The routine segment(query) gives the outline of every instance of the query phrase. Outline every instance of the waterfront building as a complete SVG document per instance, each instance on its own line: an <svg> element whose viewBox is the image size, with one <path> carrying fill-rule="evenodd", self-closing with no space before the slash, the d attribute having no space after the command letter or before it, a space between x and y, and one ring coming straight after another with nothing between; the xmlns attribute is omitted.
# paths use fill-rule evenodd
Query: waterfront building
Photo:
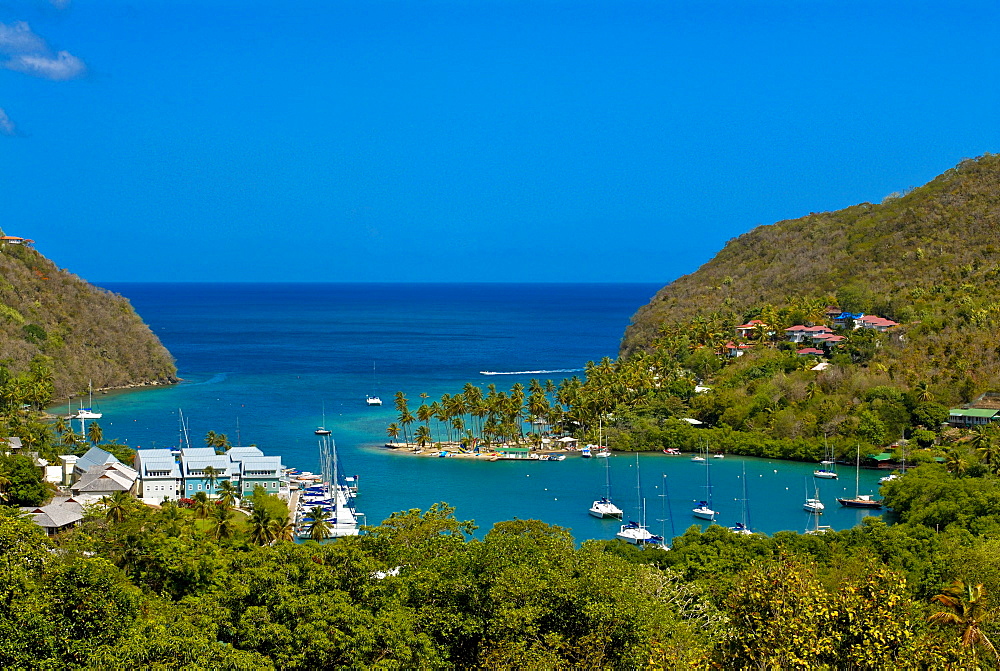
<svg viewBox="0 0 1000 671"><path fill-rule="evenodd" d="M63 531L70 529L79 524L83 517L83 506L73 498L55 498L48 505L35 507L21 507L20 510L28 515L33 522L44 529L49 536L53 536Z"/></svg>
<svg viewBox="0 0 1000 671"><path fill-rule="evenodd" d="M183 497L192 498L198 491L204 491L210 498L218 496L219 485L224 481L234 481L239 474L227 455L216 454L214 448L185 448L180 451L180 468L183 480ZM210 476L205 473L210 466L215 471L214 476Z"/></svg>
<svg viewBox="0 0 1000 671"><path fill-rule="evenodd" d="M272 494L287 498L289 494L288 476L284 473L285 467L281 462L281 456L248 456L233 464L239 468L240 490L244 498L251 496L256 486L261 486L268 494Z"/></svg>
<svg viewBox="0 0 1000 671"><path fill-rule="evenodd" d="M139 483L137 495L143 503L158 505L167 499L175 501L182 497L183 480L180 469L173 452L167 449L148 449L136 451L134 463L139 475Z"/></svg>

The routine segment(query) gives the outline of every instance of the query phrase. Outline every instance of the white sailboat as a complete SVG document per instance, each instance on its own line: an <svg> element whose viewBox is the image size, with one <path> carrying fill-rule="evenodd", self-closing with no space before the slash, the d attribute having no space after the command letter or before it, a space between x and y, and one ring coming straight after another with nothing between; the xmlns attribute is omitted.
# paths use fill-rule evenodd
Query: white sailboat
<svg viewBox="0 0 1000 671"><path fill-rule="evenodd" d="M375 361L373 361L373 391L371 395L366 396L366 404L369 406L381 406L382 402L375 392L376 380L375 365Z"/></svg>
<svg viewBox="0 0 1000 671"><path fill-rule="evenodd" d="M836 471L832 453L825 440L824 447L824 458L820 463L820 467L812 473L815 478L826 479L838 479L839 475Z"/></svg>
<svg viewBox="0 0 1000 671"><path fill-rule="evenodd" d="M606 459L606 475L605 496L598 500L595 500L589 510L589 515L602 519L616 519L621 520L623 517L623 511L613 503L611 496L610 462Z"/></svg>
<svg viewBox="0 0 1000 671"><path fill-rule="evenodd" d="M315 435L325 436L326 435L330 435L331 431L325 428L325 401L322 407L322 423L314 432Z"/></svg>
<svg viewBox="0 0 1000 671"><path fill-rule="evenodd" d="M728 528L731 532L741 535L753 535L750 516L747 481L744 461L742 471L743 496L741 500L742 506L742 521L738 522L733 526Z"/></svg>
<svg viewBox="0 0 1000 671"><path fill-rule="evenodd" d="M712 488L710 476L710 463L705 459L706 471L706 480L707 500L700 501L698 506L692 510L693 515L697 518L715 522L715 517L717 513L712 507Z"/></svg>
<svg viewBox="0 0 1000 671"><path fill-rule="evenodd" d="M704 449L704 457L700 452L693 455L691 459L692 462L699 462L697 463L705 462L707 457L708 451L707 442Z"/></svg>
<svg viewBox="0 0 1000 671"><path fill-rule="evenodd" d="M650 545L655 545L663 541L662 537L653 534L649 532L645 524L645 503L641 495L641 486L639 468L639 456L636 452L636 471L637 493L639 505L639 516L642 522L630 521L620 527L620 531L616 534L616 538L620 539L632 544L641 546Z"/></svg>
<svg viewBox="0 0 1000 671"><path fill-rule="evenodd" d="M806 498L802 508L807 512L815 514L821 514L825 508L825 506L819 498L819 494L818 487L815 488L815 493L813 497L810 497L808 491L808 480L805 484Z"/></svg>
<svg viewBox="0 0 1000 671"><path fill-rule="evenodd" d="M661 524L660 535L662 540L658 547L663 550L671 550L666 541L665 523L669 517L671 528L671 538L676 536L672 511L669 502L669 493L665 474L661 474L663 492L659 495L661 499L661 518L658 520Z"/></svg>

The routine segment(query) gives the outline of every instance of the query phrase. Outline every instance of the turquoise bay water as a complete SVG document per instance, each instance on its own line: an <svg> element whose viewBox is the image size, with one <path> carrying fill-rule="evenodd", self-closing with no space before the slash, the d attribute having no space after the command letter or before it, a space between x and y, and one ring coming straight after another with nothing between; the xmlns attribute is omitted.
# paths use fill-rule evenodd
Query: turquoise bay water
<svg viewBox="0 0 1000 671"><path fill-rule="evenodd" d="M314 430L326 405L326 426L333 431L345 471L361 476L358 508L374 524L394 511L427 507L440 500L456 506L458 518L475 520L483 532L498 520L535 518L570 528L577 539L614 537L616 522L591 519L586 510L604 491L604 460L571 457L562 462L480 462L464 459L417 458L384 450L385 427L396 418L391 398L397 390L405 391L414 410L423 391L432 399L461 390L466 382L503 389L535 377L558 380L574 372L483 376L480 371L563 371L581 368L586 361L614 355L630 315L660 287L653 285L587 285L187 284L107 284L107 288L125 295L174 355L184 382L174 387L110 393L94 399L104 413L104 434L135 447L173 447L179 443L178 409L189 419L192 444L199 444L210 429L282 456L286 465L307 470L319 468ZM811 493L813 465L731 457L710 462L714 504L723 525L741 521L741 463L745 460L752 526L759 531L803 530L812 523L801 508L807 483ZM697 522L690 513L696 501L705 497L706 467L684 458L656 453L639 457L647 524L670 533L667 510L672 510L676 534ZM854 493L854 471L848 468L838 481L817 482L827 510L820 523L839 529L855 525L867 512L839 508L834 497ZM634 456L618 454L611 458L614 499L632 519L640 517ZM875 492L880 472L861 471L861 492ZM364 398L373 391L383 397L383 407L367 407ZM663 473L667 476L670 499L660 498Z"/></svg>

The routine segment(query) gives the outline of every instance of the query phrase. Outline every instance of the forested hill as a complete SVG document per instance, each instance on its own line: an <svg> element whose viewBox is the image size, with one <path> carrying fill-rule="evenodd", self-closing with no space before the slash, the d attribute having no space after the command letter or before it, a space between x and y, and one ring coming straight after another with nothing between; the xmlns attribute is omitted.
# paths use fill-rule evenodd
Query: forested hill
<svg viewBox="0 0 1000 671"><path fill-rule="evenodd" d="M39 356L51 358L48 368L52 371L55 397L86 389L91 380L95 389L176 381L176 368L170 354L136 313L125 298L94 286L56 265L29 246L16 241L0 241L0 362L11 374L26 371L32 360Z"/></svg>
<svg viewBox="0 0 1000 671"><path fill-rule="evenodd" d="M993 332L1000 303L1000 156L987 154L977 159L967 159L927 184L904 195L894 194L880 204L865 203L834 212L818 213L757 228L731 241L702 268L669 284L635 314L622 343L623 355L647 347L665 325L678 325L713 313L739 321L760 311L763 306L787 306L813 300L835 300L845 310L881 315L907 325L923 323L935 332L964 329L974 342L973 332Z"/></svg>

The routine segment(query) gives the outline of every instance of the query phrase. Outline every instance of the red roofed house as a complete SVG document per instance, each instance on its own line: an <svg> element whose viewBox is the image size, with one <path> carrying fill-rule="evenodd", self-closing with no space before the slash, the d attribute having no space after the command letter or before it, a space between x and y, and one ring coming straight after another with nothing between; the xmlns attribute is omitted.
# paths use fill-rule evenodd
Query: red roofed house
<svg viewBox="0 0 1000 671"><path fill-rule="evenodd" d="M883 332L899 324L891 320L880 317L869 315L865 315L855 321L855 328L862 328L875 330L881 332Z"/></svg>
<svg viewBox="0 0 1000 671"><path fill-rule="evenodd" d="M757 326L767 326L762 320L754 319L744 324L740 325L735 328L737 337L746 338L752 337L755 333Z"/></svg>
<svg viewBox="0 0 1000 671"><path fill-rule="evenodd" d="M747 350L752 348L753 344L745 343L736 344L730 340L725 346L727 356L735 358L743 355Z"/></svg>
<svg viewBox="0 0 1000 671"><path fill-rule="evenodd" d="M823 350L818 349L814 348L805 348L797 351L797 354L801 356L813 355L820 356L824 354Z"/></svg>
<svg viewBox="0 0 1000 671"><path fill-rule="evenodd" d="M19 237L15 236L10 236L4 235L0 237L0 243L22 245L29 245L34 243L34 240Z"/></svg>

